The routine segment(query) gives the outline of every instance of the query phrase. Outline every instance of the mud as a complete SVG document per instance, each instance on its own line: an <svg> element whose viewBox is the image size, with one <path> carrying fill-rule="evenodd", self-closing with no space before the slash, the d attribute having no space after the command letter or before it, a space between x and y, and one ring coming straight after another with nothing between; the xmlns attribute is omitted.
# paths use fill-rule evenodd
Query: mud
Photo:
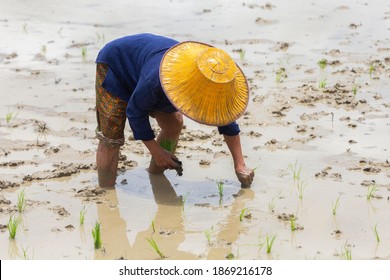
<svg viewBox="0 0 390 280"><path fill-rule="evenodd" d="M154 238L167 259L342 259L345 244L351 247L353 259L390 259L390 253L390 110L390 40L389 35L390 5L379 0L366 2L312 1L309 6L306 1L239 2L235 1L143 1L139 2L113 1L102 3L84 0L70 4L59 1L17 1L1 0L0 31L6 38L0 48L0 81L2 85L0 113L0 259L159 259L145 239ZM150 175L146 170L150 159L147 149L132 137L130 129L126 128L126 142L121 151L118 179L114 189L99 189L97 182L95 155L97 141L95 137L94 60L100 48L110 40L133 33L149 32L172 37L180 41L189 40L202 41L224 49L234 58L248 78L251 94L247 111L239 120L243 150L247 164L255 169L255 178L251 189L241 189L235 176L231 158L223 139L215 127L204 126L187 119L177 149L177 156L183 164L183 176L168 170L164 175ZM91 231L96 221L101 222L103 249L94 249ZM7 225L11 216L22 218L15 241L9 239ZM276 234L273 250L267 254L262 244L266 237ZM24 189L26 200L25 212L18 213L18 196ZM223 196L218 193L217 182L223 182ZM85 223L80 225L80 212L85 209ZM376 225L381 241L376 240L373 229ZM326 64L322 69L318 61L326 59ZM153 129L158 133L158 127L152 119ZM292 231L291 220L297 223Z"/></svg>

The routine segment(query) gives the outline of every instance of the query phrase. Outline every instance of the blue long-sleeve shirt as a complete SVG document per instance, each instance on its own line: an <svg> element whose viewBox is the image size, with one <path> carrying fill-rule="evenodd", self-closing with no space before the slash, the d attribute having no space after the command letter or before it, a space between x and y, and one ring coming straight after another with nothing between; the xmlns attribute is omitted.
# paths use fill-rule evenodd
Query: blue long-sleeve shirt
<svg viewBox="0 0 390 280"><path fill-rule="evenodd" d="M124 37L115 40L107 44L102 48L97 57L96 63L103 63L109 66L108 72L102 85L105 89L126 102L127 104L126 114L135 139L138 140L153 140L155 136L149 121L149 113L153 111L172 112L178 111L167 98L162 88L159 77L159 69L160 63L166 51L173 46L180 42L169 38L150 34L138 34ZM218 128L219 133L231 136L236 135L240 132L238 124L235 122Z"/></svg>

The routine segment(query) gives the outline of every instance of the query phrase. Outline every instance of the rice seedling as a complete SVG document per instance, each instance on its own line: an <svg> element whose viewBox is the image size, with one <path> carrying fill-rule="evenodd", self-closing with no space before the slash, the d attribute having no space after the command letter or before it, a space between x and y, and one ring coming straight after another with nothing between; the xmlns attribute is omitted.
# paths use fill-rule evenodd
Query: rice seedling
<svg viewBox="0 0 390 280"><path fill-rule="evenodd" d="M293 166L290 162L288 165L288 167L291 171L292 172L294 181L296 181L300 179L300 178L302 167L300 164L298 167L298 161L295 161L294 165Z"/></svg>
<svg viewBox="0 0 390 280"><path fill-rule="evenodd" d="M293 231L297 230L297 226L296 221L297 220L296 216L292 215L290 218L290 225L291 231Z"/></svg>
<svg viewBox="0 0 390 280"><path fill-rule="evenodd" d="M21 217L20 216L16 218L17 217L11 216L9 220L8 225L7 225L9 233L9 237L10 239L14 239L16 238L16 234L18 229L18 227L22 221Z"/></svg>
<svg viewBox="0 0 390 280"><path fill-rule="evenodd" d="M25 211L26 205L25 195L25 191L24 189L20 191L17 196L17 208L19 213L23 213Z"/></svg>
<svg viewBox="0 0 390 280"><path fill-rule="evenodd" d="M235 255L231 252L228 254L227 254L225 258L229 260L231 260L235 259Z"/></svg>
<svg viewBox="0 0 390 280"><path fill-rule="evenodd" d="M27 250L28 252L28 248L24 248L22 245L23 256L24 260L28 260L33 259L29 257L31 256L29 256ZM32 256L33 258L34 253L33 251Z"/></svg>
<svg viewBox="0 0 390 280"><path fill-rule="evenodd" d="M47 46L46 45L42 45L41 48L41 53L42 55L46 55L47 51Z"/></svg>
<svg viewBox="0 0 390 280"><path fill-rule="evenodd" d="M322 59L317 62L317 63L322 71L323 70L326 68L326 67L328 63L327 59Z"/></svg>
<svg viewBox="0 0 390 280"><path fill-rule="evenodd" d="M94 248L96 249L100 249L102 245L101 232L101 223L97 221L96 221L93 229L92 230L92 235L94 242Z"/></svg>
<svg viewBox="0 0 390 280"><path fill-rule="evenodd" d="M327 83L327 79L325 78L319 81L319 87L320 89L324 89L326 87Z"/></svg>
<svg viewBox="0 0 390 280"><path fill-rule="evenodd" d="M239 52L240 56L240 59L243 60L244 60L246 51L242 49L241 48Z"/></svg>
<svg viewBox="0 0 390 280"><path fill-rule="evenodd" d="M17 115L18 113L18 109L16 108L15 108L10 111L9 109L5 117L6 123L9 124L13 118L14 119Z"/></svg>
<svg viewBox="0 0 390 280"><path fill-rule="evenodd" d="M224 183L222 181L218 181L217 183L218 191L220 198L223 196L224 188Z"/></svg>
<svg viewBox="0 0 390 280"><path fill-rule="evenodd" d="M251 216L250 210L247 208L243 208L240 212L239 218L240 222L242 222L244 218L250 218Z"/></svg>
<svg viewBox="0 0 390 280"><path fill-rule="evenodd" d="M357 81L355 81L352 87L352 91L354 95L356 95L360 86L362 82L360 81L355 82Z"/></svg>
<svg viewBox="0 0 390 280"><path fill-rule="evenodd" d="M276 82L279 83L283 81L283 79L287 78L287 76L286 71L284 67L280 67L276 72Z"/></svg>
<svg viewBox="0 0 390 280"><path fill-rule="evenodd" d="M165 256L161 251L155 240L152 238L146 238L146 239L154 251L159 255L161 259L165 258Z"/></svg>
<svg viewBox="0 0 390 280"><path fill-rule="evenodd" d="M156 232L155 229L155 221L154 218L151 222L152 232L155 233Z"/></svg>
<svg viewBox="0 0 390 280"><path fill-rule="evenodd" d="M339 203L340 197L338 197L335 202L332 202L332 212L333 216L336 216L337 209L339 205Z"/></svg>
<svg viewBox="0 0 390 280"><path fill-rule="evenodd" d="M376 69L376 66L374 62L372 62L369 67L369 74L371 78L374 73Z"/></svg>
<svg viewBox="0 0 390 280"><path fill-rule="evenodd" d="M80 225L83 225L84 224L86 212L87 212L85 208L85 204L81 210L80 209L79 216L79 221Z"/></svg>
<svg viewBox="0 0 390 280"><path fill-rule="evenodd" d="M347 240L343 245L341 251L341 257L346 260L352 260L352 252L351 245L347 243Z"/></svg>
<svg viewBox="0 0 390 280"><path fill-rule="evenodd" d="M176 146L176 142L174 140L168 139L163 139L162 141L161 139L160 145L162 148L170 152L174 152Z"/></svg>
<svg viewBox="0 0 390 280"><path fill-rule="evenodd" d="M87 55L87 50L86 46L83 46L81 49L81 54L83 59L85 60Z"/></svg>
<svg viewBox="0 0 390 280"><path fill-rule="evenodd" d="M266 245L266 250L267 254L271 253L274 242L277 236L276 234L272 234L272 235L267 234L266 237L265 243Z"/></svg>
<svg viewBox="0 0 390 280"><path fill-rule="evenodd" d="M377 228L377 224L373 227L373 231L377 242L378 242L379 244L380 240L379 234Z"/></svg>
<svg viewBox="0 0 390 280"><path fill-rule="evenodd" d="M212 236L215 232L214 227L213 229L213 225L211 228L204 230L204 232L203 232L206 238L209 245L211 244L211 240Z"/></svg>
<svg viewBox="0 0 390 280"><path fill-rule="evenodd" d="M279 193L271 199L271 200L268 204L268 209L272 212L273 212L276 206L276 200L280 197L281 191L279 191Z"/></svg>
<svg viewBox="0 0 390 280"><path fill-rule="evenodd" d="M303 198L303 193L306 188L307 184L307 180L305 179L306 180L301 180L299 179L296 183L298 194L299 199L302 200Z"/></svg>
<svg viewBox="0 0 390 280"><path fill-rule="evenodd" d="M370 185L368 188L368 192L366 197L369 202L374 195L376 191L377 193L377 188L376 184L372 184L374 185Z"/></svg>
<svg viewBox="0 0 390 280"><path fill-rule="evenodd" d="M272 212L273 212L276 206L276 197L273 197L269 203L268 204L268 209Z"/></svg>

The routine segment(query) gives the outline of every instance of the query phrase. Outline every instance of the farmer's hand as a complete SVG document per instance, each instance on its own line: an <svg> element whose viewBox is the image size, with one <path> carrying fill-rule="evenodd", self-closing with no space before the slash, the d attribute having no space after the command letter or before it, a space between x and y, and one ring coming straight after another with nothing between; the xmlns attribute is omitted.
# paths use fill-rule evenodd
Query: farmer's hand
<svg viewBox="0 0 390 280"><path fill-rule="evenodd" d="M254 175L254 170L249 168L245 166L236 169L236 174L238 179L241 183L241 187L244 188L249 188L253 181Z"/></svg>
<svg viewBox="0 0 390 280"><path fill-rule="evenodd" d="M178 165L178 160L176 156L169 152L162 148L157 150L152 154L152 161L149 167L149 172L152 173L162 173L164 170L169 169L176 169Z"/></svg>

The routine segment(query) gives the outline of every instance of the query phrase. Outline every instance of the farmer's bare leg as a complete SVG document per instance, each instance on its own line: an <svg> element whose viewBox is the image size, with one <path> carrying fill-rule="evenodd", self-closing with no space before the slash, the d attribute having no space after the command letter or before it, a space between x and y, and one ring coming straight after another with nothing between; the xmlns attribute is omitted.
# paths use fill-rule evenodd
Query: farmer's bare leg
<svg viewBox="0 0 390 280"><path fill-rule="evenodd" d="M117 171L119 156L119 151L120 147L116 147L110 148L104 145L102 141L99 141L99 143L96 155L96 160L98 176L99 186L103 188L109 188L114 187L117 175Z"/></svg>
<svg viewBox="0 0 390 280"><path fill-rule="evenodd" d="M173 154L177 146L178 140L183 127L183 115L179 112L167 113L161 112L155 112L154 116L157 122L161 129L158 136L156 140L158 144L165 140L171 140L174 144L173 150L171 151ZM150 173L162 173L165 169L157 166L152 158L150 162L149 169L148 169Z"/></svg>
<svg viewBox="0 0 390 280"><path fill-rule="evenodd" d="M108 65L98 63L96 70L96 111L97 123L96 136L99 140L96 156L96 161L98 176L99 186L105 188L110 188L115 186L115 182L116 180L120 146L124 145L124 131L126 119L126 111L127 103L114 95L102 87L102 85L108 70Z"/></svg>

